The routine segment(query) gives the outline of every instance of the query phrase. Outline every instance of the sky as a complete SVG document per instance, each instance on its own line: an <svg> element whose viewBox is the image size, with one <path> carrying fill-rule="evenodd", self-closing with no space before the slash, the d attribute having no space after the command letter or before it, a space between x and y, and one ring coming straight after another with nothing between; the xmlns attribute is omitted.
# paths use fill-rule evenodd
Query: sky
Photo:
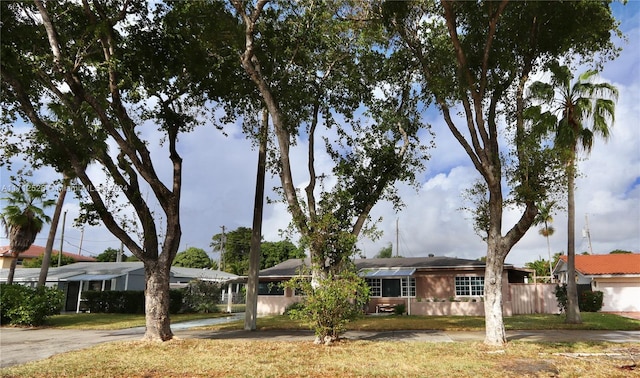
<svg viewBox="0 0 640 378"><path fill-rule="evenodd" d="M640 253L640 1L632 0L625 6L614 4L614 14L621 22L621 29L628 39L620 42L623 50L618 60L607 63L599 78L616 86L619 91L615 122L610 139L606 143L598 138L590 155L579 162L580 177L576 181L576 253L606 254L617 248ZM370 216L375 219L382 218L377 228L384 233L379 240L361 239L358 245L364 255L370 258L392 242L394 252L405 257L417 257L431 255L476 259L486 255L486 244L475 234L469 214L459 209L465 205L462 193L479 177L467 155L448 130L440 114L424 114L435 133L436 148L430 150L431 158L419 176L420 184L418 188L402 184L396 186L406 206L397 214L389 203L377 203ZM179 252L191 246L211 252L210 244L212 236L222 231L251 226L253 209L257 153L238 127L231 125L225 128L226 136L212 126L197 127L194 132L180 136L178 148L183 158L183 187L181 213L183 235ZM78 212L78 202L69 195L63 209L67 214L64 230L63 251L95 256L109 248L119 248L120 242L102 226L85 226L83 231L72 223ZM548 257L547 240L538 233L539 227L533 227L507 256L506 263L521 267L527 262ZM290 216L282 203L266 203L262 231L265 241L277 241L285 238L279 232L289 224ZM567 251L566 213L558 212L553 217L554 235L550 237L551 253ZM302 140L292 151L295 184L303 188L307 179L304 173L306 146ZM32 181L36 183L52 182L59 177L49 168L37 172ZM168 161L166 150L152 145L152 156L159 161ZM505 231L512 226L519 216L518 212L507 212L504 221ZM9 173L3 167L0 171L0 190L10 186ZM45 246L48 231L46 225L34 243ZM319 169L329 170L328 159L320 154ZM267 188L279 186L279 179L268 176ZM59 249L61 234L60 224L54 246ZM5 234L1 234L0 245L9 245ZM266 196L276 198L271 191Z"/></svg>

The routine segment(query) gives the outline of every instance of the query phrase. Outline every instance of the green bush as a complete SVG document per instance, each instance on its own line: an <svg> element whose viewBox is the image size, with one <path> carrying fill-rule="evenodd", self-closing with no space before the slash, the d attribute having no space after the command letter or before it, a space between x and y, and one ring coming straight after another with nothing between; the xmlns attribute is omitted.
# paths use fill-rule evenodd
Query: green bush
<svg viewBox="0 0 640 378"><path fill-rule="evenodd" d="M301 307L289 308L289 316L294 319L300 319L310 322L318 340L325 341L327 337L331 340L337 340L340 334L345 332L347 323L355 319L362 314L362 310L369 299L369 288L365 280L354 272L346 271L335 275L329 274L324 278L320 279L317 287L313 287L308 279L301 277L295 277L286 283L287 287L307 293L303 299Z"/></svg>
<svg viewBox="0 0 640 378"><path fill-rule="evenodd" d="M93 313L114 313L137 314L145 314L145 304L144 291L86 291L82 293L82 297L85 301L88 310ZM183 295L181 289L173 289L169 291L170 300L169 309L170 313L178 313L182 306L182 301Z"/></svg>
<svg viewBox="0 0 640 378"><path fill-rule="evenodd" d="M304 303L300 302L293 302L286 307L284 313L282 314L286 315L290 315L298 311L303 311L304 309Z"/></svg>
<svg viewBox="0 0 640 378"><path fill-rule="evenodd" d="M406 305L404 304L396 304L394 308L394 314L397 315L403 315L406 311Z"/></svg>
<svg viewBox="0 0 640 378"><path fill-rule="evenodd" d="M170 314L176 314L180 312L183 306L184 294L184 289L170 289L169 293L170 301L169 306L169 310Z"/></svg>
<svg viewBox="0 0 640 378"><path fill-rule="evenodd" d="M566 312L568 299L567 296L567 285L563 283L562 287L561 285L556 285L555 290L555 295L558 302L558 306L559 308L561 313L565 313Z"/></svg>
<svg viewBox="0 0 640 378"><path fill-rule="evenodd" d="M603 305L603 292L599 291L586 291L581 294L579 301L579 306L581 311L590 312L596 312L600 311Z"/></svg>
<svg viewBox="0 0 640 378"><path fill-rule="evenodd" d="M203 313L218 312L218 307L216 306L220 303L221 293L221 286L217 283L199 280L194 280L189 283L188 287L184 289L182 303L182 312L196 312Z"/></svg>
<svg viewBox="0 0 640 378"><path fill-rule="evenodd" d="M47 317L59 313L62 308L64 301L64 293L54 288L41 287L35 288L15 284L11 285L4 284L0 286L0 324L6 324L38 326L44 324Z"/></svg>
<svg viewBox="0 0 640 378"><path fill-rule="evenodd" d="M597 312L603 307L603 293L599 291L590 291L590 285L578 285L578 305L580 311L589 312ZM567 304L567 285L563 284L562 286L558 285L556 286L555 293L561 312L566 312Z"/></svg>

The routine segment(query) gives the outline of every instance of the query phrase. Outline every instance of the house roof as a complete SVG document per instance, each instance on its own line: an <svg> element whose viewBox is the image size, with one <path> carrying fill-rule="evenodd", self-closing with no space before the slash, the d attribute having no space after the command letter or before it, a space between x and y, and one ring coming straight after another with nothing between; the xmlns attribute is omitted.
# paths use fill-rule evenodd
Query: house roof
<svg viewBox="0 0 640 378"><path fill-rule="evenodd" d="M19 255L22 259L36 258L43 255L45 251L45 247L36 245L32 245L29 249L23 252ZM77 262L95 262L96 260L94 257L75 254L63 251L62 254L73 259ZM10 246L2 246L0 249L0 257L12 257L11 254ZM53 254L57 254L59 250L54 249L52 252Z"/></svg>
<svg viewBox="0 0 640 378"><path fill-rule="evenodd" d="M440 256L435 256L431 257L391 258L355 259L354 262L358 270L380 269L412 271L416 269L425 270L460 269L471 269L484 268L486 263L476 260L471 260ZM259 272L260 277L290 277L299 274L300 268L304 266L310 266L310 258L304 259L293 259L287 260L270 268L264 269ZM505 269L512 269L513 265L505 264Z"/></svg>
<svg viewBox="0 0 640 378"><path fill-rule="evenodd" d="M144 274L144 267L142 262L137 261L135 262L80 262L59 267L53 267L48 270L47 282L89 280L101 280L115 278L139 270L140 274ZM171 267L171 275L175 278L183 278L186 280L198 279L210 281L225 281L238 277L230 273L214 270L178 267ZM41 268L20 268L15 271L14 281L19 282L37 282ZM0 269L0 281L6 281L8 273L8 269Z"/></svg>
<svg viewBox="0 0 640 378"><path fill-rule="evenodd" d="M640 274L640 253L635 253L631 254L617 254L595 255L575 255L575 267L577 271L584 275L613 275ZM560 256L560 260L565 264L567 261L567 256Z"/></svg>

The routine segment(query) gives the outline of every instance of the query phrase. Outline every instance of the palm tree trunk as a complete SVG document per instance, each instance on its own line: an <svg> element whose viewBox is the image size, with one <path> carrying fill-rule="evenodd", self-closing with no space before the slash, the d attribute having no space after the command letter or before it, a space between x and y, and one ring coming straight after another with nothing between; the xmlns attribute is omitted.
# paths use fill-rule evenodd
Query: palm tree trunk
<svg viewBox="0 0 640 378"><path fill-rule="evenodd" d="M552 263L551 252L549 234L549 229L547 224L545 221L545 228L547 233L546 236L547 245L548 249L549 267L550 278L550 282L553 282L553 268Z"/></svg>
<svg viewBox="0 0 640 378"><path fill-rule="evenodd" d="M574 196L575 192L575 150L567 166L568 178L568 228L567 265L567 304L566 323L578 324L582 322L579 308L578 301L575 267L575 200Z"/></svg>
<svg viewBox="0 0 640 378"><path fill-rule="evenodd" d="M69 179L66 175L63 179L61 191L57 200L51 223L46 246L45 247L45 251L43 257L41 269L37 286L40 287L45 285L51 260L51 256L59 219L66 195ZM62 251L59 251L61 256Z"/></svg>
<svg viewBox="0 0 640 378"><path fill-rule="evenodd" d="M17 264L18 257L18 253L12 252L13 258L11 262L7 278L7 284L9 285L13 284L15 271Z"/></svg>
<svg viewBox="0 0 640 378"><path fill-rule="evenodd" d="M249 261L249 268L247 286L246 311L245 318L244 329L253 331L256 330L257 312L257 297L260 262L260 256L262 221L266 167L266 156L268 133L268 111L264 108L260 137L259 155L256 179L256 184L251 242Z"/></svg>

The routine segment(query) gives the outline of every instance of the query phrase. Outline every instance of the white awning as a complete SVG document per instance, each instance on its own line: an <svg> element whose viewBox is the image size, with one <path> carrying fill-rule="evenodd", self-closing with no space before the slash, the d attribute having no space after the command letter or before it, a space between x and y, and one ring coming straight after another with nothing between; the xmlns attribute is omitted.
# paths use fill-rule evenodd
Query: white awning
<svg viewBox="0 0 640 378"><path fill-rule="evenodd" d="M399 269L374 269L362 271L361 275L366 278L381 278L390 277L394 278L407 277L411 276L415 273L416 269L409 269L407 268L403 269L397 268Z"/></svg>
<svg viewBox="0 0 640 378"><path fill-rule="evenodd" d="M117 274L83 274L75 276L66 278L65 281L99 281L110 280L121 276L123 275Z"/></svg>

